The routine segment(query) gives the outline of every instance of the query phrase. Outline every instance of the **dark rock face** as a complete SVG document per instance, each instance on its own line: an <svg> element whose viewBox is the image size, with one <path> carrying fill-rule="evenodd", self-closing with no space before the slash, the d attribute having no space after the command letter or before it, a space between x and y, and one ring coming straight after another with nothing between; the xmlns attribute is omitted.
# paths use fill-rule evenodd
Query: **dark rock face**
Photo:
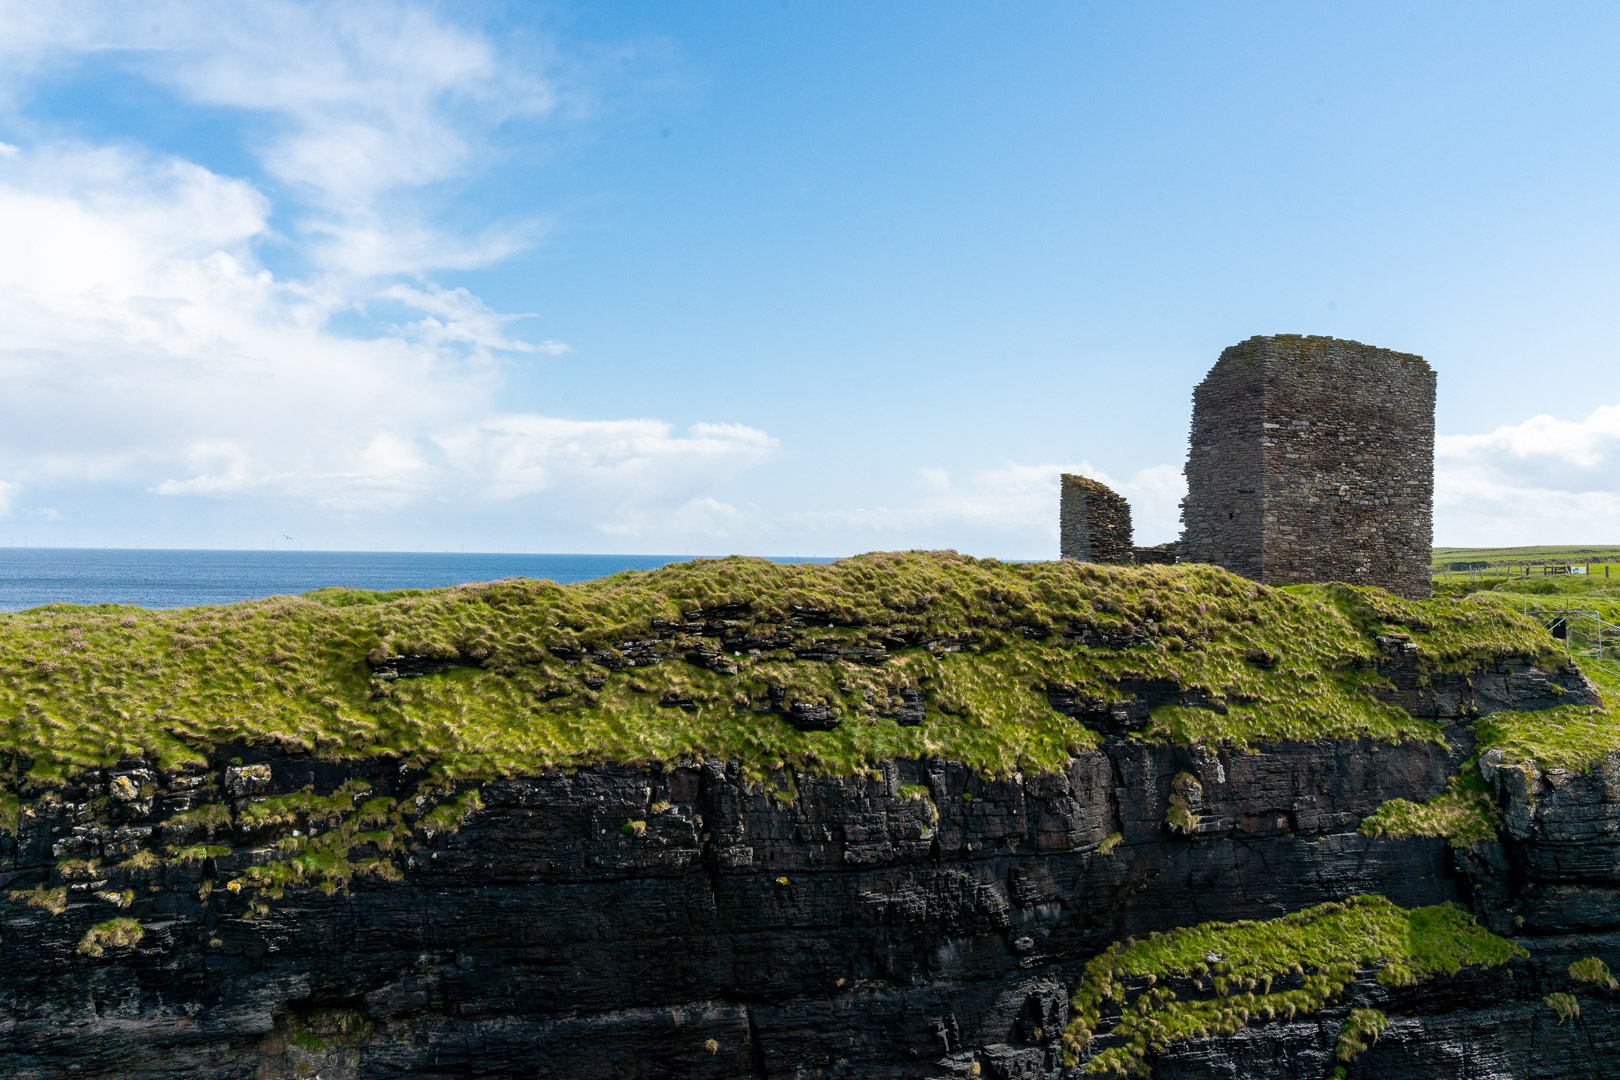
<svg viewBox="0 0 1620 1080"><path fill-rule="evenodd" d="M1416 649L1407 637L1393 634L1376 638L1383 655L1376 667L1378 675L1389 684L1373 691L1384 702L1402 708L1414 716L1433 718L1443 723L1505 711L1539 710L1566 705L1595 705L1602 702L1595 687L1577 670L1544 671L1525 659L1511 658L1490 662L1465 675L1429 675L1421 671L1416 661Z"/></svg>
<svg viewBox="0 0 1620 1080"><path fill-rule="evenodd" d="M1391 1027L1350 1068L1355 1078L1590 1078L1620 1076L1620 994L1575 986L1564 973L1571 960L1596 954L1620 969L1620 754L1579 777L1483 763L1506 812L1502 842L1455 854L1442 840L1365 838L1355 828L1386 799L1433 797L1471 747L1465 727L1449 727L1451 746L1340 741L1262 746L1252 753L1111 741L1052 775L987 779L946 761L893 761L865 778L777 777L774 793L718 760L658 770L603 766L483 785L482 808L459 826L393 853L400 880L356 876L345 892L293 886L250 919L248 896L222 887L305 821L247 828L240 814L257 800L307 788L322 796L363 778L375 793L413 799L423 777L390 761L335 763L235 746L205 769L171 771L134 759L20 818L15 836L0 832L0 893L63 885L66 911L0 899L0 1075L8 1077L637 1077L1059 1077L1069 995L1088 959L1119 938L1215 919L1265 919L1348 894L1379 893L1404 906L1460 901L1531 950L1530 960L1401 990L1362 979L1346 999L1315 1015L1174 1046L1153 1062L1156 1077L1321 1078L1329 1072L1340 1022L1353 1004L1386 1009ZM175 815L223 796L238 816L218 854L144 870L114 865L165 837L191 839ZM93 958L75 948L89 926L117 915L139 920L145 936ZM1165 823L1178 773L1196 780L1196 827L1178 834ZM1542 995L1578 991L1583 1016L1560 1024ZM1530 672L1502 672L1504 694L1536 693ZM1465 708L1448 700L1430 703L1431 715ZM61 858L101 860L63 871Z"/></svg>
<svg viewBox="0 0 1620 1080"><path fill-rule="evenodd" d="M411 678L447 672L456 667L477 664L474 660L458 657L445 657L416 653L385 657L371 665L372 673L379 678L388 679Z"/></svg>

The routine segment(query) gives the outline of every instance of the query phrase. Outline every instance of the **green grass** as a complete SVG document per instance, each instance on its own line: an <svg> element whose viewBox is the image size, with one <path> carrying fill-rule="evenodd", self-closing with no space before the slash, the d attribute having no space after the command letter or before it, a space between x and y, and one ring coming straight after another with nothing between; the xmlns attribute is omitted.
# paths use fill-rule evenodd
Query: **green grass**
<svg viewBox="0 0 1620 1080"><path fill-rule="evenodd" d="M59 915L66 911L67 903L67 891L65 886L50 888L40 885L30 890L11 890L8 895L10 900L43 910L53 915Z"/></svg>
<svg viewBox="0 0 1620 1080"><path fill-rule="evenodd" d="M1139 738L1233 743L1364 735L1390 741L1440 738L1435 727L1367 695L1378 634L1405 633L1430 670L1453 669L1512 654L1559 665L1563 656L1538 626L1492 596L1406 602L1379 591L1332 585L1268 588L1208 566L1114 567L1072 563L1008 564L945 553L869 554L831 564L780 565L744 558L699 561L568 586L520 580L391 594L334 589L243 604L169 611L59 605L0 616L0 748L32 760L31 779L49 783L139 752L176 765L227 742L270 743L331 758L395 755L429 768L436 784L604 762L655 763L715 755L738 761L755 777L786 766L822 773L856 773L894 757L947 757L993 775L1055 769L1099 736L1048 706L1045 687L1058 686L1097 706L1121 699L1121 678L1167 679L1228 709L1161 709ZM680 629L685 615L745 604L740 629L770 640L754 653L719 654L716 641ZM831 732L800 732L770 710L773 690L789 699L831 705L842 722ZM372 676L369 664L398 654L429 654L464 664L444 673L389 682ZM669 660L612 672L588 659L594 651L616 658L653 634L656 621L667 624ZM927 718L914 728L889 720L903 690L927 691ZM795 652L844 649L837 659L795 659ZM1065 632L1102 639L1082 648Z"/></svg>
<svg viewBox="0 0 1620 1080"><path fill-rule="evenodd" d="M1384 803L1377 812L1362 821L1359 830L1363 835L1399 838L1417 836L1446 838L1452 847L1464 849L1479 841L1488 841L1496 838L1501 818L1495 800L1476 770L1470 770L1463 776L1449 778L1447 791L1421 804L1398 798Z"/></svg>
<svg viewBox="0 0 1620 1080"><path fill-rule="evenodd" d="M1335 1059L1341 1063L1347 1063L1371 1047L1387 1027L1389 1019L1381 1010L1366 1008L1354 1008L1350 1012L1340 1031L1335 1050ZM1336 1067L1335 1076L1346 1075L1343 1069Z"/></svg>
<svg viewBox="0 0 1620 1080"><path fill-rule="evenodd" d="M1573 995L1562 992L1554 992L1544 997L1543 1002L1557 1014L1559 1018L1558 1024L1562 1025L1563 1021L1580 1018L1580 1010L1578 1001Z"/></svg>
<svg viewBox="0 0 1620 1080"><path fill-rule="evenodd" d="M1568 973L1572 979L1603 989L1611 990L1620 989L1620 982L1613 978L1605 961L1596 957L1587 957L1569 964Z"/></svg>
<svg viewBox="0 0 1620 1080"><path fill-rule="evenodd" d="M1495 713L1474 723L1480 753L1496 747L1503 751L1504 763L1510 765L1534 759L1542 770L1555 768L1577 773L1586 771L1608 754L1620 749L1620 720L1607 705L1599 706L1565 706L1534 713L1519 712Z"/></svg>
<svg viewBox="0 0 1620 1080"><path fill-rule="evenodd" d="M1470 915L1452 904L1405 910L1378 896L1358 896L1339 903L1327 903L1270 921L1212 922L1118 943L1089 962L1072 1000L1072 1019L1064 1035L1066 1064L1076 1065L1114 1007L1121 1011L1108 1034L1120 1042L1094 1055L1084 1066L1089 1074L1147 1075L1150 1056L1175 1042L1232 1033L1251 1022L1309 1015L1342 994L1361 969L1377 969L1377 980L1387 985L1407 986L1471 967L1493 967L1527 954L1518 946L1479 927ZM1199 996L1183 998L1170 983ZM1283 989L1274 984L1299 980Z"/></svg>
<svg viewBox="0 0 1620 1080"><path fill-rule="evenodd" d="M1432 554L1432 563L1437 569L1451 562L1487 562L1495 567L1553 564L1582 565L1604 561L1620 561L1620 545L1556 545L1541 546L1489 548L1434 547Z"/></svg>
<svg viewBox="0 0 1620 1080"><path fill-rule="evenodd" d="M1190 805L1193 798L1202 798L1201 785L1195 776L1186 772L1180 772L1173 778L1166 816L1166 822L1173 831L1184 834L1190 834L1197 830L1199 817L1191 810Z"/></svg>
<svg viewBox="0 0 1620 1080"><path fill-rule="evenodd" d="M1498 580L1491 588L1492 592L1505 595L1514 606L1521 607L1560 609L1565 607L1614 611L1620 608L1620 564L1616 564L1613 577L1576 575L1536 576Z"/></svg>
<svg viewBox="0 0 1620 1080"><path fill-rule="evenodd" d="M1576 773L1590 768L1606 755L1620 749L1620 715L1605 706L1565 706L1534 713L1499 713L1475 723L1481 752L1499 746L1508 765L1534 758L1543 768L1562 768ZM1451 600L1463 599L1464 588L1484 587L1466 597L1477 603L1496 602L1522 610L1554 612L1564 609L1592 611L1611 624L1620 626L1620 568L1617 564L1615 577L1557 575L1472 582L1451 587ZM1606 703L1615 701L1620 691L1620 638L1605 636L1603 661L1579 660L1583 673L1598 687ZM1595 654L1597 628L1590 620L1571 619L1571 640L1586 658ZM1577 549L1501 549L1515 555L1556 551L1575 555ZM1620 549L1581 549L1587 555Z"/></svg>

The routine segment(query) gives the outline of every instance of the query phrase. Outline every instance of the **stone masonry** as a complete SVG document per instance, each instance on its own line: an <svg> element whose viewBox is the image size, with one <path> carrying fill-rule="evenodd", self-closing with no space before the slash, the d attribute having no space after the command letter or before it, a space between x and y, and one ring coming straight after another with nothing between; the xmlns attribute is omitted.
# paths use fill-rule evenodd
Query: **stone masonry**
<svg viewBox="0 0 1620 1080"><path fill-rule="evenodd" d="M1133 560L1131 512L1127 501L1107 486L1083 476L1063 474L1061 478L1060 514L1060 558L1089 562L1130 564Z"/></svg>
<svg viewBox="0 0 1620 1080"><path fill-rule="evenodd" d="M1335 581L1382 586L1408 598L1429 595L1432 527L1435 373L1421 357L1328 337L1281 335L1253 338L1226 349L1195 392L1179 561L1213 563L1263 583ZM1067 510L1063 538L1068 543Z"/></svg>
<svg viewBox="0 0 1620 1080"><path fill-rule="evenodd" d="M1133 548L1133 561L1138 565L1173 565L1177 562L1176 554L1178 545L1174 542L1144 547L1138 546Z"/></svg>

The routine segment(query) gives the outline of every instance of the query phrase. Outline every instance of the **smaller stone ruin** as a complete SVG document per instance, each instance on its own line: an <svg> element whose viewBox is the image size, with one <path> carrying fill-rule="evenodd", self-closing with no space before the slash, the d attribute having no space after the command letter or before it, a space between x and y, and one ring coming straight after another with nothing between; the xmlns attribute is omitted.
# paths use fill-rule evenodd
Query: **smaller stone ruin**
<svg viewBox="0 0 1620 1080"><path fill-rule="evenodd" d="M1088 562L1131 564L1134 560L1132 542L1133 537L1130 509L1126 500L1104 484L1079 475L1063 474L1061 478L1060 513L1060 558Z"/></svg>

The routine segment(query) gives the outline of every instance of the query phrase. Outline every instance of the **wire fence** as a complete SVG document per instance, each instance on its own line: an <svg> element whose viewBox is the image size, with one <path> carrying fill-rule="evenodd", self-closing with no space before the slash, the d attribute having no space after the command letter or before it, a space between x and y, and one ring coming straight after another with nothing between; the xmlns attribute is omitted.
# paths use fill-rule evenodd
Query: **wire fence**
<svg viewBox="0 0 1620 1080"><path fill-rule="evenodd" d="M1522 610L1542 622L1556 638L1562 640L1570 653L1582 661L1596 664L1612 675L1620 676L1620 626L1609 622L1597 611L1570 607L1560 608L1532 606L1527 602Z"/></svg>
<svg viewBox="0 0 1620 1080"><path fill-rule="evenodd" d="M1605 562L1490 565L1482 562L1468 563L1452 562L1434 568L1432 575L1435 581L1445 583L1491 579L1504 579L1567 576L1608 579L1612 575L1620 580L1620 565Z"/></svg>

